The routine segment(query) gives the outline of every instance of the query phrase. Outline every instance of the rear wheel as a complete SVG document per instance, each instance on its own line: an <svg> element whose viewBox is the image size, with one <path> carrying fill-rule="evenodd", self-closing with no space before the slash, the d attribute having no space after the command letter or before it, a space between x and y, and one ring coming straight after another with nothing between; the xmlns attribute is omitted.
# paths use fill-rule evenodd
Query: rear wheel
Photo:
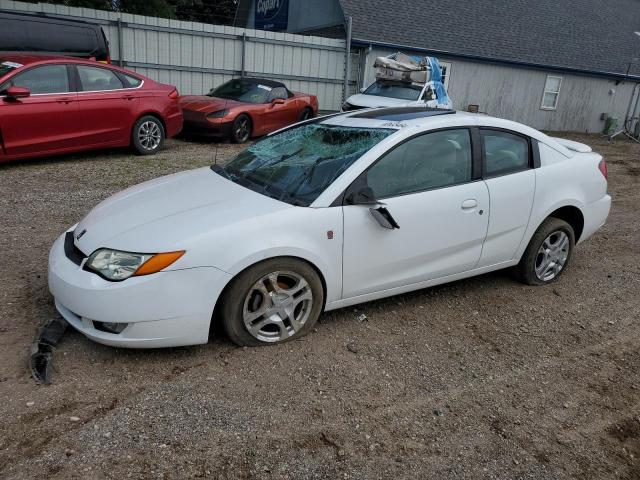
<svg viewBox="0 0 640 480"><path fill-rule="evenodd" d="M232 127L231 136L231 140L235 143L244 143L249 139L251 132L252 127L250 118L245 114L239 114L234 121Z"/></svg>
<svg viewBox="0 0 640 480"><path fill-rule="evenodd" d="M150 115L146 115L139 119L134 126L132 133L132 143L138 154L145 155L151 155L157 153L163 146L165 138L165 132L161 121L157 118Z"/></svg>
<svg viewBox="0 0 640 480"><path fill-rule="evenodd" d="M276 258L259 263L242 272L228 287L222 299L222 320L228 337L235 343L242 346L255 346L281 343L304 335L309 332L319 317L324 301L324 294L321 281L314 268L302 261L291 258Z"/></svg>
<svg viewBox="0 0 640 480"><path fill-rule="evenodd" d="M566 221L549 216L541 225L533 236L520 262L516 268L516 273L520 280L530 285L544 285L556 281L568 266L572 257L575 244L575 236L572 228Z"/></svg>
<svg viewBox="0 0 640 480"><path fill-rule="evenodd" d="M303 121L313 118L313 111L312 109L307 107L308 108L304 108L299 117L299 121Z"/></svg>

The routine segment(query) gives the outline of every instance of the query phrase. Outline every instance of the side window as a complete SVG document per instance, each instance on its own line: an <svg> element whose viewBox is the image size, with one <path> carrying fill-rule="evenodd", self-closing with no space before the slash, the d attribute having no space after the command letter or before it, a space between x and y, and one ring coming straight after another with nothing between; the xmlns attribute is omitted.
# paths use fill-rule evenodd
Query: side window
<svg viewBox="0 0 640 480"><path fill-rule="evenodd" d="M545 83L541 105L540 109L549 110L555 110L557 106L562 80L562 77L557 76L547 75Z"/></svg>
<svg viewBox="0 0 640 480"><path fill-rule="evenodd" d="M69 92L69 82L66 65L46 65L44 66L36 67L25 72L17 75L11 79L6 84L1 87L3 91L10 86L15 86L28 88L31 94L44 94L65 93Z"/></svg>
<svg viewBox="0 0 640 480"><path fill-rule="evenodd" d="M506 132L489 130L481 130L485 160L484 171L485 175L492 176L515 172L528 169L530 164L529 159L529 142L524 137Z"/></svg>
<svg viewBox="0 0 640 480"><path fill-rule="evenodd" d="M94 67L82 65L78 65L77 68L80 79L81 87L81 91L100 91L120 89L123 89L123 84L115 73L105 68Z"/></svg>
<svg viewBox="0 0 640 480"><path fill-rule="evenodd" d="M279 99L288 99L289 97L287 90L283 87L274 87L271 92L270 96L270 100Z"/></svg>
<svg viewBox="0 0 640 480"><path fill-rule="evenodd" d="M472 152L469 129L453 129L424 134L409 140L400 145L380 158L367 172L367 181L377 198L385 198L430 189L444 187L471 181L472 177Z"/></svg>

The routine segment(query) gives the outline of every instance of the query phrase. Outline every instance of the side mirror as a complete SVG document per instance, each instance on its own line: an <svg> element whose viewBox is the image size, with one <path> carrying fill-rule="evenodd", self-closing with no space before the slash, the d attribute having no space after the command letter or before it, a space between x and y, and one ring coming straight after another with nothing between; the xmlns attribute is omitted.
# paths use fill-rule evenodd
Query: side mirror
<svg viewBox="0 0 640 480"><path fill-rule="evenodd" d="M30 90L24 87L10 86L5 92L7 98L12 99L25 98L30 96Z"/></svg>
<svg viewBox="0 0 640 480"><path fill-rule="evenodd" d="M276 98L272 100L272 105L284 104L285 103L284 99L280 98Z"/></svg>
<svg viewBox="0 0 640 480"><path fill-rule="evenodd" d="M401 228L400 227L395 220L389 211L384 207L381 206L377 208L369 208L370 212L376 221L384 228L392 230Z"/></svg>
<svg viewBox="0 0 640 480"><path fill-rule="evenodd" d="M361 205L370 206L369 210L374 219L384 228L392 230L401 228L399 226L391 214L384 205L376 199L375 195L370 187L366 185L362 185L357 189L348 194L346 201L352 205Z"/></svg>
<svg viewBox="0 0 640 480"><path fill-rule="evenodd" d="M349 204L356 205L378 205L378 202L372 190L369 186L362 186L357 190L348 195L347 201Z"/></svg>
<svg viewBox="0 0 640 480"><path fill-rule="evenodd" d="M360 88L360 93L364 93L365 92L367 88L365 87Z"/></svg>

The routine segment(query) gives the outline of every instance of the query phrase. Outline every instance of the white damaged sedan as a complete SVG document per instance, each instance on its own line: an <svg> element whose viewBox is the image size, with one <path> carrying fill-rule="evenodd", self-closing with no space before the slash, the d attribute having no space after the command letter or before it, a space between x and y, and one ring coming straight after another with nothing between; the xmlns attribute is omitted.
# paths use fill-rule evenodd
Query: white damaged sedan
<svg viewBox="0 0 640 480"><path fill-rule="evenodd" d="M311 329L322 312L513 266L519 278L533 286L556 281L570 263L576 245L589 237L605 222L610 208L605 161L586 145L550 137L525 125L486 116L418 107L365 110L310 120L273 134L253 144L225 165L179 173L134 186L102 202L54 243L49 258L49 286L59 312L74 328L97 342L115 346L145 348L207 343L212 319L221 321L230 339L240 345L272 344L300 337Z"/></svg>

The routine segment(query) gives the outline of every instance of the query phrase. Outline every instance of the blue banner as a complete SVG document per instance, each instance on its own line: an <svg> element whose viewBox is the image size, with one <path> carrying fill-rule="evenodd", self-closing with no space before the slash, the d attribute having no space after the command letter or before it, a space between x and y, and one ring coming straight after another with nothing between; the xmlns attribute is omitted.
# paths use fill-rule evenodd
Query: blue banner
<svg viewBox="0 0 640 480"><path fill-rule="evenodd" d="M286 30L288 26L288 0L256 0L255 2L254 29L270 30Z"/></svg>

